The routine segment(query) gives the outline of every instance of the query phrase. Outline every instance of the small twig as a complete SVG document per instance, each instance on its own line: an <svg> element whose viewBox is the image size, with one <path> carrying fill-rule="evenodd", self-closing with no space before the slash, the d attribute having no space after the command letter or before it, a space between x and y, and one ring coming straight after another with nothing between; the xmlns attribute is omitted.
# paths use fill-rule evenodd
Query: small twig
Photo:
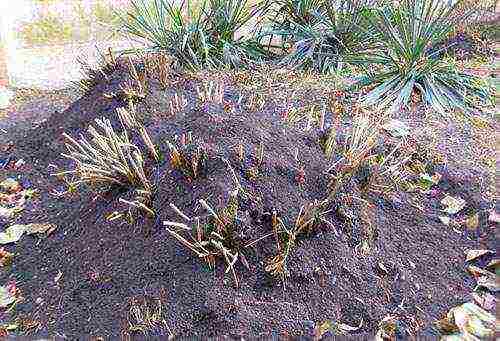
<svg viewBox="0 0 500 341"><path fill-rule="evenodd" d="M191 221L191 218L190 218L186 215L178 208L172 203L170 203L169 206L180 216L187 221Z"/></svg>

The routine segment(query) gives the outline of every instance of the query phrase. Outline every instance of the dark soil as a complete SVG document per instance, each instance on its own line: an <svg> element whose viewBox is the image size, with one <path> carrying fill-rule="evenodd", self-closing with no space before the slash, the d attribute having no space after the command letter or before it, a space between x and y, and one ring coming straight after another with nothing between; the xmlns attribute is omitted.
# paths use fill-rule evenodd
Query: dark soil
<svg viewBox="0 0 500 341"><path fill-rule="evenodd" d="M439 185L427 194L392 191L390 196L370 192L364 196L372 204L367 212L376 236L369 255L360 254L358 245L364 235L346 227L346 223L333 213L329 216L336 230L326 226L299 242L290 258L290 276L285 283L264 272L265 261L276 253L274 242L268 238L246 253L251 270L237 264L240 287L235 288L232 276L224 273L225 265L220 261L212 271L191 252L171 237L161 225L163 220L180 221L169 206L172 202L191 217L201 213L198 200L202 198L216 207L222 207L236 184L221 157L227 158L250 197L241 200L238 215L245 218L248 238L254 239L271 230L266 215L274 209L287 222L292 223L302 205L328 195L328 177L325 171L331 163L324 156L318 141L320 133L288 125L281 118L283 104L268 102L262 109L231 112L217 106L197 108L194 87L201 82L197 77L182 75L175 78L171 88L163 90L151 80L147 98L138 105L138 112L143 113L145 125L167 161L151 166L151 176L158 189L153 198L153 205L158 214L155 220L140 218L133 225L120 221L107 221L106 215L122 208L117 199L131 190L95 192L87 189L59 198L49 194L55 189L64 190L64 185L52 175L51 164L67 167L70 163L59 155L64 151L62 131L74 135L84 131L95 117L108 117L116 123L115 108L125 105L119 99L104 99L102 94L117 90L124 80L123 69L113 73L109 82L102 81L86 95L31 128L6 129L13 144L3 151L15 160L24 159L27 165L14 170L10 164L3 170L5 176L19 176L24 185L38 189L40 194L14 222L49 222L57 224L57 230L46 238L26 236L6 249L16 253L13 265L1 273L1 283L15 281L24 298L10 315L39 323L31 333L75 339L91 336L113 339L144 335L130 330L132 306L153 306L158 299L163 304L163 318L176 337L187 339L202 336L254 337L313 335L314 323L330 320L362 327L355 333L373 335L380 320L388 314L398 315L405 335L435 335L430 324L453 307L467 300L476 283L465 271L464 252L472 248L494 248L494 231L487 220L488 211L493 207L492 197L484 194L492 184L485 174L445 167L438 169L444 175ZM210 155L206 173L201 178L190 181L169 166L166 141L189 131L204 143ZM479 212L480 224L474 232L458 227L458 232L440 222L440 200L446 193L467 200L467 207L459 214L462 219L472 213ZM189 108L173 117L167 116L167 101L174 91L185 93ZM256 150L262 141L265 149L263 165L255 179L249 178L246 170L255 163ZM227 77L225 99L236 101L239 85ZM149 335L168 335L168 329L160 323L148 331ZM245 146L245 161L241 164L235 155L239 141ZM305 184L299 184L296 177L299 167L305 167ZM366 220L357 217L359 228L363 231ZM293 159L298 147L299 161Z"/></svg>

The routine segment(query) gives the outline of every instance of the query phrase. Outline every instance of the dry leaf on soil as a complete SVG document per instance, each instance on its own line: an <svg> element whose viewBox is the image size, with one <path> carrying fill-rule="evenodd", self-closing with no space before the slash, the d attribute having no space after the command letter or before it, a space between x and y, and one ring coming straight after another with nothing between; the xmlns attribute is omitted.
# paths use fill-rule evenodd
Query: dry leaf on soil
<svg viewBox="0 0 500 341"><path fill-rule="evenodd" d="M0 244L8 244L13 242L17 242L21 237L25 231L25 229L24 225L13 225L9 227L3 232L0 232Z"/></svg>
<svg viewBox="0 0 500 341"><path fill-rule="evenodd" d="M494 331L496 318L491 314L475 304L470 302L468 302L460 306L450 309L446 317L436 322L435 324L443 333L448 335L441 337L441 340L451 341L454 340L475 340L486 339L494 335Z"/></svg>
<svg viewBox="0 0 500 341"><path fill-rule="evenodd" d="M446 208L442 209L449 214L455 214L462 210L465 206L466 205L466 201L464 199L460 198L455 198L451 196L447 195L441 200L441 204Z"/></svg>
<svg viewBox="0 0 500 341"><path fill-rule="evenodd" d="M3 232L0 233L0 244L6 244L16 242L21 238L24 233L29 234L41 233L45 233L50 234L55 230L57 226L53 224L45 224L34 223L30 224L23 225L19 224L16 224L9 227Z"/></svg>
<svg viewBox="0 0 500 341"><path fill-rule="evenodd" d="M479 217L478 213L476 213L470 216L465 220L465 224L468 229L473 230L477 229L477 228L479 225Z"/></svg>
<svg viewBox="0 0 500 341"><path fill-rule="evenodd" d="M11 264L13 258L13 254L7 251L3 248L0 248L0 267L2 267L7 266Z"/></svg>
<svg viewBox="0 0 500 341"><path fill-rule="evenodd" d="M0 286L0 308L5 308L14 303L15 303L16 299L16 298L13 291L11 290L6 286Z"/></svg>
<svg viewBox="0 0 500 341"><path fill-rule="evenodd" d="M480 257L486 254L494 254L495 252L491 250L469 250L467 251L466 252L466 262L468 262Z"/></svg>
<svg viewBox="0 0 500 341"><path fill-rule="evenodd" d="M363 321L362 319L358 327L349 326L347 324L329 321L325 321L316 325L315 330L315 339L318 340L322 338L328 331L335 335L346 335L352 332L356 331L361 328Z"/></svg>
<svg viewBox="0 0 500 341"><path fill-rule="evenodd" d="M475 302L481 307L487 310L491 310L495 308L496 304L496 297L491 294L487 292L483 292L479 293L480 292L475 292L471 294Z"/></svg>
<svg viewBox="0 0 500 341"><path fill-rule="evenodd" d="M45 233L50 234L58 227L54 224L46 223L33 223L25 225L26 229L26 233L28 234Z"/></svg>
<svg viewBox="0 0 500 341"><path fill-rule="evenodd" d="M476 278L476 282L479 287L483 287L495 292L500 290L500 283L497 279L497 276L493 273L489 271L480 268L476 266L470 266L466 269Z"/></svg>
<svg viewBox="0 0 500 341"><path fill-rule="evenodd" d="M0 189L10 193L17 192L20 190L21 190L21 186L18 181L15 180L11 178L8 178L0 182Z"/></svg>
<svg viewBox="0 0 500 341"><path fill-rule="evenodd" d="M383 318L379 324L378 329L378 330L375 337L375 341L380 341L391 340L395 339L396 333L398 328L397 321L397 317L393 315L387 315L387 316Z"/></svg>
<svg viewBox="0 0 500 341"><path fill-rule="evenodd" d="M23 210L23 207L17 206L16 206L12 208L8 208L1 206L0 207L0 217L2 217L8 219L12 218L15 214Z"/></svg>

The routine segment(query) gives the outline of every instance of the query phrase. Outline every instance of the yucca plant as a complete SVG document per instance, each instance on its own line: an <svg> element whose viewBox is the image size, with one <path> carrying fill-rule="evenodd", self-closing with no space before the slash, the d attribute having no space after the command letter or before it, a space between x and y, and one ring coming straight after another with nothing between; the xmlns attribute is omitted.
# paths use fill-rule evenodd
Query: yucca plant
<svg viewBox="0 0 500 341"><path fill-rule="evenodd" d="M326 0L263 0L257 4L266 15L266 19L271 23L273 28L284 30L289 30L298 25L313 25L319 21L321 17L326 11L329 2Z"/></svg>
<svg viewBox="0 0 500 341"><path fill-rule="evenodd" d="M311 68L323 72L328 72L338 69L343 62L358 63L361 57L360 52L364 51L373 47L373 35L370 36L367 18L372 10L372 0L342 0L334 2L315 0L304 0L300 1L288 0L267 0L277 3L280 10L271 21L271 28L261 36L276 35L280 37L283 44L282 48L286 52L280 64L300 68ZM270 6L266 8L274 8Z"/></svg>
<svg viewBox="0 0 500 341"><path fill-rule="evenodd" d="M203 67L237 66L246 65L264 56L264 51L255 40L240 37L236 37L236 33L246 25L257 14L255 9L251 9L247 0L202 0L197 9L193 7L193 1L187 0L178 5L168 0L131 0L132 8L126 14L121 16L122 30L125 34L149 43L154 50L162 50L173 56L180 65L192 68Z"/></svg>
<svg viewBox="0 0 500 341"><path fill-rule="evenodd" d="M463 2L459 0L455 4L451 5L439 0L402 0L399 6L378 11L370 18L371 24L376 30L374 37L379 43L379 49L374 49L367 52L366 62L381 66L374 72L369 72L356 84L374 86L367 94L364 99L365 105L378 105L385 108L390 107L391 112L407 105L413 93L418 92L425 103L441 113L454 109L459 109L467 111L476 106L476 102L486 102L490 96L489 89L479 79L458 71L450 64L440 58L440 51L435 51L432 47L444 40L457 22L465 19L470 11L464 10Z"/></svg>

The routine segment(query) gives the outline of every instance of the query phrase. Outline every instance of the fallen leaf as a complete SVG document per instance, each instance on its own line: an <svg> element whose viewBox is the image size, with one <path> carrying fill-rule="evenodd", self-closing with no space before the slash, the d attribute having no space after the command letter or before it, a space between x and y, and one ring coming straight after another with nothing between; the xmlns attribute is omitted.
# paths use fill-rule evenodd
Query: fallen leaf
<svg viewBox="0 0 500 341"><path fill-rule="evenodd" d="M329 321L324 321L324 322L317 324L316 324L314 332L314 338L315 340L319 340L329 331L330 331L331 326L331 322Z"/></svg>
<svg viewBox="0 0 500 341"><path fill-rule="evenodd" d="M468 229L473 230L477 229L477 228L479 224L479 217L478 213L475 213L475 214L469 217L465 220L465 224Z"/></svg>
<svg viewBox="0 0 500 341"><path fill-rule="evenodd" d="M57 227L56 225L52 224L46 224L33 223L29 224L24 225L20 224L16 224L9 227L3 232L0 233L0 244L6 244L18 241L24 233L28 234L45 233L49 234L53 232Z"/></svg>
<svg viewBox="0 0 500 341"><path fill-rule="evenodd" d="M15 214L23 210L23 207L20 207L16 206L12 208L8 208L1 206L0 207L0 217L2 217L8 219L12 218Z"/></svg>
<svg viewBox="0 0 500 341"><path fill-rule="evenodd" d="M18 329L19 326L17 324L13 323L8 323L6 324L0 325L0 337L6 337L10 334L7 332L12 331Z"/></svg>
<svg viewBox="0 0 500 341"><path fill-rule="evenodd" d="M471 302L467 302L459 306L450 309L447 315L444 319L438 321L434 324L439 328L441 332L448 335L440 339L443 340L466 340L487 339L494 335L494 331L496 318L479 306Z"/></svg>
<svg viewBox="0 0 500 341"><path fill-rule="evenodd" d="M315 330L315 340L321 339L327 332L331 332L335 335L346 335L351 332L358 330L362 326L363 320L361 320L359 327L355 327L342 323L329 321L325 321L321 323L316 325Z"/></svg>
<svg viewBox="0 0 500 341"><path fill-rule="evenodd" d="M486 268L493 268L496 272L496 270L498 267L500 263L500 259L494 259L490 261L486 266Z"/></svg>
<svg viewBox="0 0 500 341"><path fill-rule="evenodd" d="M15 291L11 290L6 286L0 286L0 308L5 308L12 304L16 302Z"/></svg>
<svg viewBox="0 0 500 341"><path fill-rule="evenodd" d="M439 216L440 221L444 224L444 225L449 226L451 219L449 217L445 216Z"/></svg>
<svg viewBox="0 0 500 341"><path fill-rule="evenodd" d="M0 182L0 189L10 193L19 192L17 191L21 190L21 186L18 181L15 180L11 178L8 178Z"/></svg>
<svg viewBox="0 0 500 341"><path fill-rule="evenodd" d="M473 265L471 265L467 267L467 269L474 277L478 277L486 275L491 272L488 271Z"/></svg>
<svg viewBox="0 0 500 341"><path fill-rule="evenodd" d="M491 314L475 304L470 302L467 302L461 306L461 309L458 309L455 313L455 317L460 311L465 316L465 322L463 326L463 330L470 334L474 335L482 339L488 338L493 335L496 318Z"/></svg>
<svg viewBox="0 0 500 341"><path fill-rule="evenodd" d="M8 227L4 232L0 232L0 244L8 244L13 242L17 242L21 237L25 231L25 225L16 225L18 224Z"/></svg>
<svg viewBox="0 0 500 341"><path fill-rule="evenodd" d="M486 254L493 254L496 252L489 250L468 250L466 253L466 262L468 262L480 257Z"/></svg>
<svg viewBox="0 0 500 341"><path fill-rule="evenodd" d="M487 292L483 292L479 293L475 292L471 294L475 302L481 307L487 310L491 310L495 308L496 306L496 297Z"/></svg>
<svg viewBox="0 0 500 341"><path fill-rule="evenodd" d="M498 280L496 275L488 271L488 275L481 276L478 278L476 280L477 285L488 289L491 291L496 292L500 291L500 283Z"/></svg>
<svg viewBox="0 0 500 341"><path fill-rule="evenodd" d="M458 327L455 323L454 320L449 320L451 319L447 316L439 320L435 321L434 321L433 325L443 334L449 335L450 334L454 334L460 331Z"/></svg>
<svg viewBox="0 0 500 341"><path fill-rule="evenodd" d="M4 86L1 86L0 89L0 109L7 109L11 105L11 101L14 97L14 92L8 89Z"/></svg>
<svg viewBox="0 0 500 341"><path fill-rule="evenodd" d="M447 195L441 200L441 204L446 208L443 211L447 212L449 214L455 214L457 213L465 207L466 203L465 199L459 198L455 198L448 195Z"/></svg>
<svg viewBox="0 0 500 341"><path fill-rule="evenodd" d="M483 287L495 292L500 290L500 282L497 280L497 276L493 273L489 271L480 268L476 266L470 266L466 269L476 278L476 282L479 287Z"/></svg>
<svg viewBox="0 0 500 341"><path fill-rule="evenodd" d="M13 254L7 251L3 248L0 248L0 267L2 267L7 266L11 264L13 258Z"/></svg>
<svg viewBox="0 0 500 341"><path fill-rule="evenodd" d="M48 235L52 233L57 227L55 224L45 223L33 223L25 225L27 235L28 234L45 233L45 231Z"/></svg>
<svg viewBox="0 0 500 341"><path fill-rule="evenodd" d="M398 327L397 321L397 317L393 315L386 315L380 322L378 326L378 330L375 336L375 341L380 341L391 340L395 339L396 334Z"/></svg>
<svg viewBox="0 0 500 341"><path fill-rule="evenodd" d="M358 327L354 327L343 323L333 322L330 330L336 335L347 335L348 333L356 331L361 328L363 321L362 319Z"/></svg>

